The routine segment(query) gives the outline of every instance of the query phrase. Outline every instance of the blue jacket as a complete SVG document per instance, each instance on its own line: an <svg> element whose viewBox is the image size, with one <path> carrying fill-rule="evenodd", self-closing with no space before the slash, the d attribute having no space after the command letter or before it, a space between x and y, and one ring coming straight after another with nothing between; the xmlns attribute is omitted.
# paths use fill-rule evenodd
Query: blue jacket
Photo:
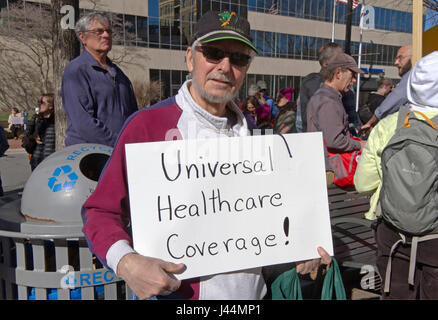
<svg viewBox="0 0 438 320"><path fill-rule="evenodd" d="M63 74L61 91L62 101L67 117L67 125L65 146L81 143L98 143L113 147L117 137L126 119L138 109L136 100L131 82L119 67L118 67L108 59L108 65L110 66L111 74L101 66L89 52L84 49L81 55L71 61L66 67Z"/></svg>

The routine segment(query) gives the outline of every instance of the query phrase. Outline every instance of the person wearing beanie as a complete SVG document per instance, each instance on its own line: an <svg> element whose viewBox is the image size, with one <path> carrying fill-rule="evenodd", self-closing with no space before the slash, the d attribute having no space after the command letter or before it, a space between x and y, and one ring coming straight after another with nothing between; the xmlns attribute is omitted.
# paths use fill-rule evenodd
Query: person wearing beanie
<svg viewBox="0 0 438 320"><path fill-rule="evenodd" d="M370 210L366 215L366 219L377 220L376 234L377 252L377 266L383 280L386 276L386 271L392 246L401 239L399 234L393 226L381 218L380 209L378 205L382 183L382 152L397 130L397 126L400 110L380 120L371 132L364 148L354 176L355 188L362 193L373 193L370 202ZM385 285L390 285L389 292L382 292L382 299L438 299L438 239L434 239L418 243L415 268L410 271L410 262L411 244L399 245L392 256L390 279ZM420 111L430 119L438 115L438 50L419 60L412 69L407 81L407 92L408 102L403 108L407 107L410 111ZM414 270L415 280L414 285L408 284L408 275ZM415 117L421 118L421 116L414 113ZM409 170L413 168L411 163ZM396 162L399 159L394 157ZM412 240L407 239L408 243Z"/></svg>
<svg viewBox="0 0 438 320"><path fill-rule="evenodd" d="M261 105L258 105L255 110L256 114L256 127L260 132L259 134L263 135L268 134L272 134L273 132L271 122L271 110L269 105L265 104Z"/></svg>
<svg viewBox="0 0 438 320"><path fill-rule="evenodd" d="M280 110L275 119L274 126L274 133L279 133L283 134L288 133L296 133L296 113L297 107L292 98L294 92L294 88L286 88L279 91L277 95L277 106Z"/></svg>

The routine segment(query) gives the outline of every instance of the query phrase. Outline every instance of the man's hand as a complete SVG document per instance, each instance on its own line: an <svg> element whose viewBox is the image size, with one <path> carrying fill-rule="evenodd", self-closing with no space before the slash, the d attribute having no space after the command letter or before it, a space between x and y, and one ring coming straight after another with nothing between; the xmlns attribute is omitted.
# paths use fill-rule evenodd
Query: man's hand
<svg viewBox="0 0 438 320"><path fill-rule="evenodd" d="M380 120L373 114L370 120L365 124L361 127L358 133L359 137L363 138L364 137L368 134L377 123Z"/></svg>
<svg viewBox="0 0 438 320"><path fill-rule="evenodd" d="M176 264L158 259L144 256L134 253L130 253L123 257L118 264L117 269L117 273L128 285L141 300L146 299L158 295L167 295L177 290L181 286L181 281L174 278L173 275L182 272L185 268L185 264Z"/></svg>
<svg viewBox="0 0 438 320"><path fill-rule="evenodd" d="M330 264L332 260L330 256L322 247L318 247L317 249L318 253L321 257L316 259L303 261L299 262L296 263L296 269L297 273L301 274L305 274L313 272L313 271L318 269L318 267L322 264L326 264L326 265Z"/></svg>

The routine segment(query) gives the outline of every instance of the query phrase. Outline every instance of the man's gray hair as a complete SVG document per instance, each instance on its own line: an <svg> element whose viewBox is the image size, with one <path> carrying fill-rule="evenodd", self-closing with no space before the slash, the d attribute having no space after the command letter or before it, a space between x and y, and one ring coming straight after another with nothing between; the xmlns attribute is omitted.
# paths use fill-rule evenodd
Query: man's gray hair
<svg viewBox="0 0 438 320"><path fill-rule="evenodd" d="M75 31L76 35L79 40L79 32L83 33L87 31L92 21L96 19L100 22L110 24L110 20L108 16L102 13L96 12L91 12L81 17L77 22L75 26Z"/></svg>

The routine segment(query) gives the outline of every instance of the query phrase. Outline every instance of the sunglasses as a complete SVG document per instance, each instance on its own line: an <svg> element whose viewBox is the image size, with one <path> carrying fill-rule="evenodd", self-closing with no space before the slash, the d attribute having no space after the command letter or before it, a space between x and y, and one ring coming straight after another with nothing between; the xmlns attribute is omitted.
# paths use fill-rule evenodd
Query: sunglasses
<svg viewBox="0 0 438 320"><path fill-rule="evenodd" d="M96 34L98 36L102 36L105 31L110 35L112 35L113 32L112 29L103 29L97 28L99 29L89 30L85 31L88 32Z"/></svg>
<svg viewBox="0 0 438 320"><path fill-rule="evenodd" d="M236 52L229 52L215 47L209 46L196 46L196 50L200 51L207 60L214 63L218 63L226 57L229 57L231 64L240 67L247 67L251 60L251 56L242 53Z"/></svg>

